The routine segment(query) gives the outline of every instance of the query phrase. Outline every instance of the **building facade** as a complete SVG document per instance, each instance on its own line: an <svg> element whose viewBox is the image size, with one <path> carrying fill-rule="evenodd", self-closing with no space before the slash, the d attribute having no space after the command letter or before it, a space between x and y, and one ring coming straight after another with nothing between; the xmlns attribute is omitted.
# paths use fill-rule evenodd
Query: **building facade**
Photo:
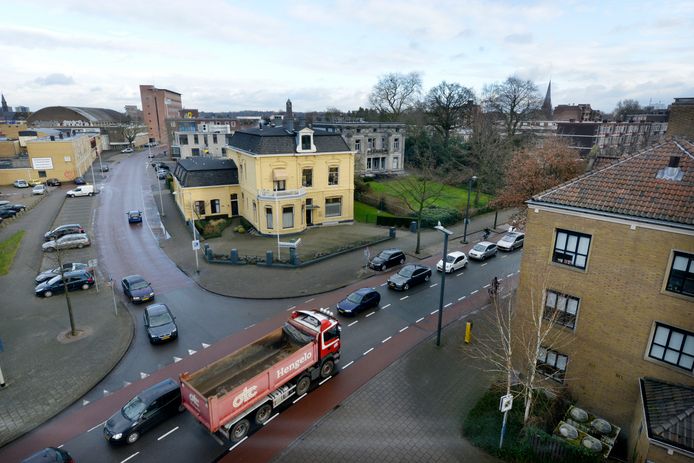
<svg viewBox="0 0 694 463"><path fill-rule="evenodd" d="M657 428L647 406L649 399L641 400L641 380L652 379L675 388L693 388L694 377L694 144L685 140L669 140L621 159L608 167L587 174L534 197L528 203L528 219L516 308L515 329L519 334L528 326L533 305L542 309L546 323L552 323L550 334L541 349L537 367L547 388L567 387L579 406L621 427L633 461L689 462L694 454L691 435L673 433L666 440L650 430ZM683 429L692 424L692 403L673 402L664 421L682 422ZM673 456L659 459L669 451Z"/></svg>
<svg viewBox="0 0 694 463"><path fill-rule="evenodd" d="M382 175L398 175L404 173L404 153L406 125L401 123L355 122L342 122L335 123L317 122L312 125L312 129L333 133L341 134L350 148L356 155L357 175L365 176Z"/></svg>
<svg viewBox="0 0 694 463"><path fill-rule="evenodd" d="M213 217L235 217L240 215L238 200L240 189L238 179L238 172L235 162L229 159L216 159L205 157L195 157L179 160L174 170L172 187L176 203L186 221L202 219Z"/></svg>
<svg viewBox="0 0 694 463"><path fill-rule="evenodd" d="M184 159L193 156L224 157L224 148L227 144L227 140L236 127L236 120L214 120L184 119L182 120L170 120L169 125L176 128L171 134L172 145L171 146L171 157Z"/></svg>
<svg viewBox="0 0 694 463"><path fill-rule="evenodd" d="M142 105L143 120L148 129L150 138L163 145L169 145L170 141L168 133L166 120L180 118L180 112L182 108L181 94L167 89L158 89L151 85L140 85L140 90Z"/></svg>

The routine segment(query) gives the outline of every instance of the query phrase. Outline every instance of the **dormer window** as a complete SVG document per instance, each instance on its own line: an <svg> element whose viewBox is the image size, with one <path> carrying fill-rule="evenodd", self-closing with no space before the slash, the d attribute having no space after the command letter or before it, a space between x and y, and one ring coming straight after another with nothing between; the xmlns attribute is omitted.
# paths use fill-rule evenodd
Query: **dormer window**
<svg viewBox="0 0 694 463"><path fill-rule="evenodd" d="M305 151L307 151L311 149L311 136L309 135L302 135L301 138L301 149Z"/></svg>
<svg viewBox="0 0 694 463"><path fill-rule="evenodd" d="M307 128L299 130L296 137L296 148L297 152L301 153L312 152L316 152L316 148L314 142L314 130Z"/></svg>

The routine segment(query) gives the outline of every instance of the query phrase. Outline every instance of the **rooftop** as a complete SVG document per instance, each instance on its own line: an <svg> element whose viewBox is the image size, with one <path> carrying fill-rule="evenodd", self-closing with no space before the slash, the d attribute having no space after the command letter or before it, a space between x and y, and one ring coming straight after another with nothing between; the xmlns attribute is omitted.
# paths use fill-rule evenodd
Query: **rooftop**
<svg viewBox="0 0 694 463"><path fill-rule="evenodd" d="M652 378L640 378L641 391L649 438L690 453L694 451L694 387L679 384L675 384Z"/></svg>
<svg viewBox="0 0 694 463"><path fill-rule="evenodd" d="M258 155L266 155L289 154L297 152L296 139L298 131L290 131L283 127L266 127L261 129L253 128L236 131L229 142L232 148ZM315 131L312 135L317 154L323 153L352 152L340 134Z"/></svg>

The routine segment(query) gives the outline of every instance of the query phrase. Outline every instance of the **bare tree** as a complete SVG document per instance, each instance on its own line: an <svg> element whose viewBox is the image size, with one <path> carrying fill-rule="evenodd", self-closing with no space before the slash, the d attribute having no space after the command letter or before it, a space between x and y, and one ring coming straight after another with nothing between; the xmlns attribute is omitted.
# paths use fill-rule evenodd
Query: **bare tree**
<svg viewBox="0 0 694 463"><path fill-rule="evenodd" d="M638 101L633 99L627 99L618 101L618 102L612 114L612 118L616 121L622 121L626 120L627 116L631 114L641 113L642 109Z"/></svg>
<svg viewBox="0 0 694 463"><path fill-rule="evenodd" d="M422 87L421 75L415 71L408 74L391 73L381 77L378 82L373 88L369 98L372 105L383 114L391 116L396 121L404 111L414 106L421 91Z"/></svg>
<svg viewBox="0 0 694 463"><path fill-rule="evenodd" d="M426 110L432 125L444 139L444 146L447 146L452 131L464 125L469 122L475 98L474 93L472 90L457 83L449 83L444 81L430 90L426 97L425 102Z"/></svg>
<svg viewBox="0 0 694 463"><path fill-rule="evenodd" d="M473 169L478 177L477 185L487 193L495 194L504 186L506 169L511 156L511 147L508 139L501 136L494 124L486 114L478 113L473 119L472 127L473 131L469 143Z"/></svg>
<svg viewBox="0 0 694 463"><path fill-rule="evenodd" d="M134 125L129 125L124 127L123 126L122 132L124 137L128 142L131 147L137 135L138 127Z"/></svg>
<svg viewBox="0 0 694 463"><path fill-rule="evenodd" d="M493 111L503 118L507 136L512 137L516 134L517 128L520 122L528 119L532 116L534 112L540 109L543 101L539 93L536 85L530 80L523 80L514 76L508 77L504 82L499 82L488 85L484 88L485 97L484 101L488 111Z"/></svg>
<svg viewBox="0 0 694 463"><path fill-rule="evenodd" d="M69 319L70 327L70 336L76 337L77 333L71 301L65 276L64 257L64 251L56 246L52 260L58 265L59 273L63 287Z"/></svg>

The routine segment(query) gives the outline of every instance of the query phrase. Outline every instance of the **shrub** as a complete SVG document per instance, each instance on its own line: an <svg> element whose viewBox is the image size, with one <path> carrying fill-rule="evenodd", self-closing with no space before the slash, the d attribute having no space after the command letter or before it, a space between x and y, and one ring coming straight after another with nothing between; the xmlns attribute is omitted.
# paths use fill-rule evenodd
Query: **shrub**
<svg viewBox="0 0 694 463"><path fill-rule="evenodd" d="M437 225L439 221L445 226L456 223L463 219L461 212L456 209L432 206L424 209L422 213L421 224L422 227L433 227Z"/></svg>
<svg viewBox="0 0 694 463"><path fill-rule="evenodd" d="M249 230L249 229L253 228L253 226L248 220L243 217L240 218L241 224L245 230Z"/></svg>
<svg viewBox="0 0 694 463"><path fill-rule="evenodd" d="M204 219L195 221L196 227L202 237L206 239L213 238L221 236L222 232L231 222L231 220L226 218L219 218L215 219Z"/></svg>

